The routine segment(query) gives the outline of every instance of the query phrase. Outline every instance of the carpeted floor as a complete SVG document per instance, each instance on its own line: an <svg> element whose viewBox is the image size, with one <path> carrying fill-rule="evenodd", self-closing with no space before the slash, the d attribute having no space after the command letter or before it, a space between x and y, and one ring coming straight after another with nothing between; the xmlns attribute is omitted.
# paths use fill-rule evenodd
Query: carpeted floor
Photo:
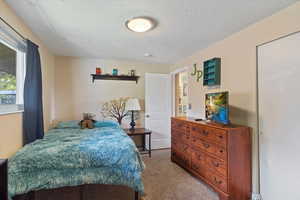
<svg viewBox="0 0 300 200"><path fill-rule="evenodd" d="M145 171L143 175L143 179L145 187L145 191L146 195L143 200L217 200L219 199L216 193L215 193L200 181L195 178L188 173L177 165L171 162L170 157L170 150L157 150L152 152L152 158L150 158L146 155L143 156L143 159L146 165Z"/></svg>

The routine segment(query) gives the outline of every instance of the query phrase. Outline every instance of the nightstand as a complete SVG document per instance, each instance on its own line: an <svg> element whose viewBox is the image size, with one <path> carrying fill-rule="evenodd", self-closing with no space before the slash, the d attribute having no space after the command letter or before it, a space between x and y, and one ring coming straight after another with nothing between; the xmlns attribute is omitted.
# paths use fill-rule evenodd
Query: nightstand
<svg viewBox="0 0 300 200"><path fill-rule="evenodd" d="M128 136L132 137L141 136L143 137L142 144L141 146L137 146L138 148L142 148L141 154L148 154L150 158L151 156L151 137L152 131L144 128L137 128L133 129L124 129ZM146 149L146 136L148 136L149 140L148 149Z"/></svg>

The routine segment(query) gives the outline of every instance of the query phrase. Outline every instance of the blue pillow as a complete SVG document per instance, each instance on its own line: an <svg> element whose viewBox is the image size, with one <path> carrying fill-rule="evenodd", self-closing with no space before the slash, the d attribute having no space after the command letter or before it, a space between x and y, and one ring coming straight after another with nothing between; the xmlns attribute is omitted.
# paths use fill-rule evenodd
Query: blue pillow
<svg viewBox="0 0 300 200"><path fill-rule="evenodd" d="M119 123L115 121L109 120L105 120L101 121L96 121L94 124L94 126L98 128L105 127L120 127Z"/></svg>
<svg viewBox="0 0 300 200"><path fill-rule="evenodd" d="M56 126L55 128L63 129L64 128L80 128L79 122L81 121L75 120L70 120L72 121L67 121L59 122Z"/></svg>

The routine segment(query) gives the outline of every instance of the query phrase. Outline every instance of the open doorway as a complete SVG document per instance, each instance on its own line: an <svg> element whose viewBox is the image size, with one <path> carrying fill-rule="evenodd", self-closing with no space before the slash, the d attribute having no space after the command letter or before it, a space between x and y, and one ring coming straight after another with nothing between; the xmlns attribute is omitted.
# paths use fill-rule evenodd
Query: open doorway
<svg viewBox="0 0 300 200"><path fill-rule="evenodd" d="M175 96L174 95L175 102L175 106L174 108L176 117L180 117L187 116L188 104L188 72L185 70L186 71L182 71L175 74Z"/></svg>

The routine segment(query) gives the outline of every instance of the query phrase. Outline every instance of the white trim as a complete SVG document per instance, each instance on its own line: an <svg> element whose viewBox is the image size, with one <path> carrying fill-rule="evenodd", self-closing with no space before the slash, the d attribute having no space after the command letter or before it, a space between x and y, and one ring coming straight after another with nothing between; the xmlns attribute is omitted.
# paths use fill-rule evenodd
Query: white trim
<svg viewBox="0 0 300 200"><path fill-rule="evenodd" d="M181 72L188 71L189 67L181 67L183 68L179 68L175 70L170 73L171 75L176 74Z"/></svg>
<svg viewBox="0 0 300 200"><path fill-rule="evenodd" d="M255 200L263 200L261 195L256 193L252 193L252 198L250 199Z"/></svg>
<svg viewBox="0 0 300 200"><path fill-rule="evenodd" d="M160 149L171 148L171 138L155 139L152 138L151 141L151 149L155 150Z"/></svg>
<svg viewBox="0 0 300 200"><path fill-rule="evenodd" d="M13 114L22 113L24 112L24 110L20 110L18 111L4 112L0 112L0 116Z"/></svg>
<svg viewBox="0 0 300 200"><path fill-rule="evenodd" d="M13 105L0 105L0 115L4 115L18 113L22 113L24 109L23 110L23 105L11 104Z"/></svg>
<svg viewBox="0 0 300 200"><path fill-rule="evenodd" d="M26 57L24 52L18 51L17 50L17 54L16 71L16 81L17 79L16 88L16 104L23 104L23 100L24 100L23 96L24 92L24 83L25 79L26 65Z"/></svg>
<svg viewBox="0 0 300 200"><path fill-rule="evenodd" d="M12 46L0 37L0 42L10 48L16 52L16 92L16 104L23 104L23 99L24 85L26 70L26 53ZM0 108L0 112L1 114L1 110Z"/></svg>

